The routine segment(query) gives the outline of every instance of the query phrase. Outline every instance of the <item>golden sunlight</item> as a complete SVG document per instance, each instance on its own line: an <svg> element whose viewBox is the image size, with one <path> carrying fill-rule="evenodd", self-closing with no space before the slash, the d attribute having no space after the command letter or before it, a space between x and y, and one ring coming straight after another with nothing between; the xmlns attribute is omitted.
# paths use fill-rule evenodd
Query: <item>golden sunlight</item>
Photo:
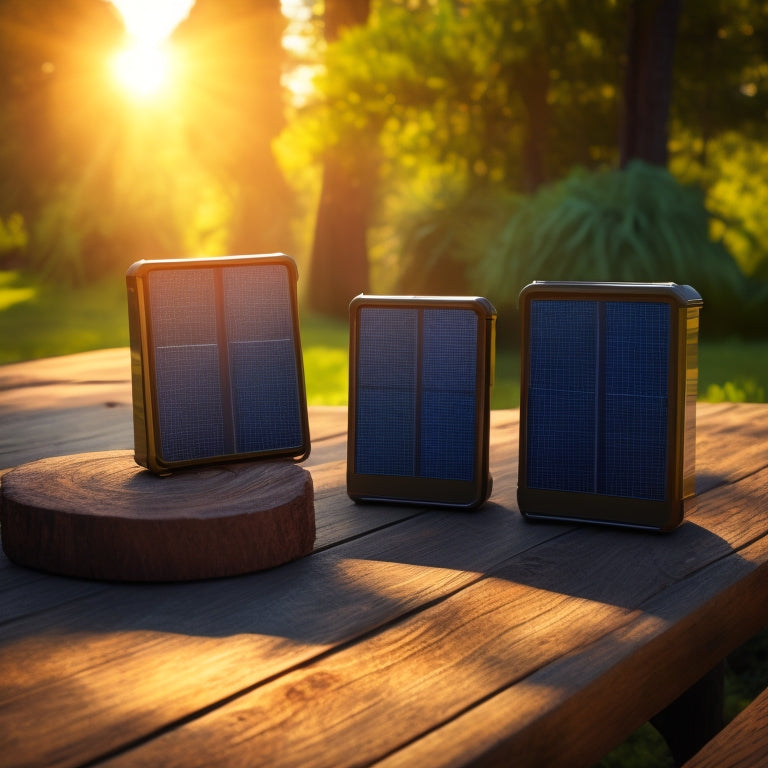
<svg viewBox="0 0 768 768"><path fill-rule="evenodd" d="M170 78L171 63L170 50L165 46L136 41L116 54L112 61L113 72L117 80L130 94L140 97L148 97L157 93L166 85Z"/></svg>
<svg viewBox="0 0 768 768"><path fill-rule="evenodd" d="M120 0L111 1L122 17L128 37L128 43L124 49L115 54L111 63L114 77L134 97L145 98L159 94L172 80L174 60L168 38L176 27L188 14L194 4L194 0Z"/></svg>

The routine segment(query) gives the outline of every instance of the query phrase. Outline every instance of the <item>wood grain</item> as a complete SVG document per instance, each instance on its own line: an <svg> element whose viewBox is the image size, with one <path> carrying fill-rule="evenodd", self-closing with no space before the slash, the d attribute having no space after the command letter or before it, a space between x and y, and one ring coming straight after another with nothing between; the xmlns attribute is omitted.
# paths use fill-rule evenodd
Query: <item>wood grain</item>
<svg viewBox="0 0 768 768"><path fill-rule="evenodd" d="M16 563L67 576L124 581L177 581L230 576L274 567L312 552L315 534L315 523L312 479L308 471L290 462L250 462L181 471L161 478L135 465L131 451L110 451L47 458L18 467L5 475L0 488L0 530L4 552Z"/></svg>
<svg viewBox="0 0 768 768"><path fill-rule="evenodd" d="M345 494L346 409L310 408L312 455L305 465L314 483L317 536L314 554L278 568L230 579L170 584L111 584L48 576L0 560L0 765L334 765L372 763L395 766L591 764L768 621L768 407L701 404L698 408L698 493L681 528L666 536L546 523L526 524L516 508L518 411L492 412L491 461L495 489L490 503L474 513L352 503ZM121 409L104 405L103 392L74 359L58 382L40 383L34 364L14 375L21 386L4 390L0 367L0 459L15 467L32 444L40 456L72 452L108 437L98 431L99 419ZM66 432L82 413L83 431ZM54 377L49 364L40 378Z"/></svg>
<svg viewBox="0 0 768 768"><path fill-rule="evenodd" d="M269 766L337 766L369 763L408 744L394 765L450 765L479 760L479 764L534 766L587 767L613 746L617 733L628 733L710 668L712 659L759 629L765 608L755 596L750 610L732 611L742 588L762 596L768 587L768 541L746 548L746 563L724 557L731 547L723 538L708 535L692 525L674 543L671 537L655 537L664 547L648 547L650 536L602 531L601 557L595 558L592 531L576 530L516 557L460 591L354 645L260 686L247 694L106 764L122 767L163 761L166 766L205 766L218 759L227 764L246 765L249 752L255 749ZM763 500L750 529L738 532L719 506L711 509L741 542L748 542L768 510L765 495L768 473L745 481L744 496ZM515 704L503 706L503 723L490 714L508 698ZM669 567L677 569L680 587L670 588ZM731 621L731 634L723 635L719 617ZM651 664L665 673L647 680ZM586 727L584 713L601 726ZM292 739L284 741L288 722Z"/></svg>
<svg viewBox="0 0 768 768"><path fill-rule="evenodd" d="M691 759L685 763L684 768L752 768L768 765L768 689L766 689L719 734Z"/></svg>

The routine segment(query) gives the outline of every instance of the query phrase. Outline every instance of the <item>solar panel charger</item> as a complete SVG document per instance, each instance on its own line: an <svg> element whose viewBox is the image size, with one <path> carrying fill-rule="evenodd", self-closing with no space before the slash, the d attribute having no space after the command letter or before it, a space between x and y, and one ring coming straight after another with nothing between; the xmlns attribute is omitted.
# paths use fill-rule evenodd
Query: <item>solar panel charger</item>
<svg viewBox="0 0 768 768"><path fill-rule="evenodd" d="M534 282L521 291L522 345L518 504L525 518L599 523L662 530L674 529L684 518L684 500L695 492L695 417L698 371L698 337L701 296L688 285L615 283Z"/></svg>
<svg viewBox="0 0 768 768"><path fill-rule="evenodd" d="M347 478L347 492L354 501L385 501L471 508L483 503L492 492L489 471L489 414L495 350L495 308L485 299L477 297L409 297L359 295L350 304L350 376Z"/></svg>
<svg viewBox="0 0 768 768"><path fill-rule="evenodd" d="M134 422L135 462L159 474L190 465L269 457L306 458L310 445L296 297L297 270L294 261L281 253L260 256L178 259L135 262L127 272Z"/></svg>

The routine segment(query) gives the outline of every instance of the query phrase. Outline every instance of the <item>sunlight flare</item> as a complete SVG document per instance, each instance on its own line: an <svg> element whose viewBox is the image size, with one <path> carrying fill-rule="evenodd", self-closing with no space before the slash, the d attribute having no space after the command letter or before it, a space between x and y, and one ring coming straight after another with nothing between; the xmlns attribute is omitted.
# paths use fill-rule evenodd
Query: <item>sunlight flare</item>
<svg viewBox="0 0 768 768"><path fill-rule="evenodd" d="M137 41L115 54L112 62L113 72L118 82L131 94L141 97L149 97L159 92L168 82L170 78L171 60L167 46Z"/></svg>
<svg viewBox="0 0 768 768"><path fill-rule="evenodd" d="M194 0L164 0L160 3L155 0L112 0L112 4L116 7L124 22L128 35L135 40L149 44L159 45L169 37L178 24L186 18L194 4Z"/></svg>
<svg viewBox="0 0 768 768"><path fill-rule="evenodd" d="M188 14L195 0L165 0L159 4L153 0L111 0L122 17L128 37L128 44L114 56L111 63L113 73L117 81L129 94L142 99L157 95L171 84L175 61L174 52L168 40L173 31Z"/></svg>

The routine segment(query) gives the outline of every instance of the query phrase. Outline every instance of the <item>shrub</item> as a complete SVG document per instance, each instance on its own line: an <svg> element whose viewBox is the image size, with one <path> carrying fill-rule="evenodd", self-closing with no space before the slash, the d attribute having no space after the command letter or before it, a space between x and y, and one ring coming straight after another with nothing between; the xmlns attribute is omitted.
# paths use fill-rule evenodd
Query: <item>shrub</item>
<svg viewBox="0 0 768 768"><path fill-rule="evenodd" d="M709 217L699 188L679 184L667 170L635 161L623 170L575 171L562 181L541 188L531 197L510 196L501 191L472 193L450 206L412 222L403 240L407 263L400 283L423 290L435 285L440 292L474 292L488 296L504 314L515 314L519 291L532 280L566 280L690 283L704 298L703 330L709 335L754 335L763 332L759 314L768 306L768 288L765 283L745 277L723 244L709 239Z"/></svg>

